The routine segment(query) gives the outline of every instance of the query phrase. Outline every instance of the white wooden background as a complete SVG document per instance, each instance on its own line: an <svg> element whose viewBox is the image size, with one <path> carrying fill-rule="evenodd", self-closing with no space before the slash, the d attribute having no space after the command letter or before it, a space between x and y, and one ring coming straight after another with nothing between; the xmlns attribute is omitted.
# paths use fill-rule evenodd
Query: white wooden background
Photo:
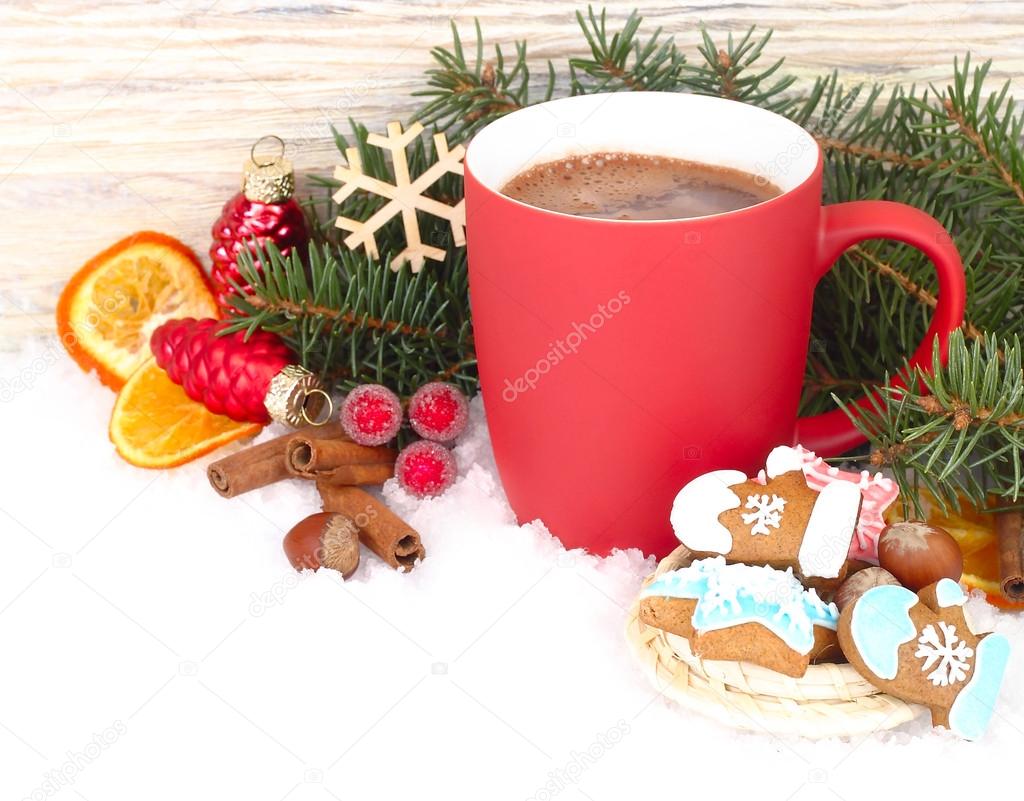
<svg viewBox="0 0 1024 801"><path fill-rule="evenodd" d="M207 0L4 0L0 6L0 344L13 345L17 337L51 329L54 301L68 275L91 255L134 229L153 228L176 235L205 255L209 227L224 200L236 190L242 161L252 140L271 131L294 142L299 171L326 171L337 157L328 137L327 120L342 122L351 114L373 125L404 115L415 105L408 93L421 86L431 47L449 42L448 19L454 17L468 33L473 17L479 17L491 42L527 38L537 64L585 52L572 13L584 4L549 0L509 0L342 2ZM748 0L742 3L690 3L650 0L641 6L649 22L662 25L692 50L701 20L714 32L743 31L752 23L775 28L770 54L787 57L790 68L807 77L835 67L851 80L946 82L954 55L970 50L979 59L994 58L996 79L1014 78L1019 92L1024 60L1024 3L866 0L795 2ZM608 3L612 15L622 18L634 3Z"/></svg>

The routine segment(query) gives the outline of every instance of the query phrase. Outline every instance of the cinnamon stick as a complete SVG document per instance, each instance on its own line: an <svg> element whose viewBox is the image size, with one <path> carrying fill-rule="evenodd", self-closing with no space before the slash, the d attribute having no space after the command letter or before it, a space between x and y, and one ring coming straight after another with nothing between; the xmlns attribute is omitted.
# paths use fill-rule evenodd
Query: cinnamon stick
<svg viewBox="0 0 1024 801"><path fill-rule="evenodd" d="M1003 596L1012 602L1024 602L1024 514L1019 510L1011 510L996 513L996 529L999 547L999 563L1001 588Z"/></svg>
<svg viewBox="0 0 1024 801"><path fill-rule="evenodd" d="M289 441L285 455L285 461L290 475L334 484L353 485L367 485L380 484L393 476L396 452L388 447L366 447L347 440L323 439L315 432L311 435L296 436Z"/></svg>
<svg viewBox="0 0 1024 801"><path fill-rule="evenodd" d="M324 511L344 514L354 522L359 532L360 541L384 561L394 568L403 571L411 570L417 562L425 557L425 551L418 533L410 527L377 498L361 489L318 481L317 487L321 497Z"/></svg>
<svg viewBox="0 0 1024 801"><path fill-rule="evenodd" d="M288 444L293 438L314 435L321 439L339 439L345 436L340 423L334 422L321 426L308 426L238 452L210 464L208 468L208 478L213 489L224 498L231 498L289 477L285 456Z"/></svg>

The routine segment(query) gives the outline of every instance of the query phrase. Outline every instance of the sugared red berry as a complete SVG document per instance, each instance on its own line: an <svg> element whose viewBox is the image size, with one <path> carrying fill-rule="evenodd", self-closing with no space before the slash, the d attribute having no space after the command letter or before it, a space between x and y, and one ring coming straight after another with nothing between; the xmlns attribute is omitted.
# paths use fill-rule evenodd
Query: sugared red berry
<svg viewBox="0 0 1024 801"><path fill-rule="evenodd" d="M420 387L410 399L408 410L409 420L414 431L422 437L438 442L449 442L455 439L466 427L468 416L468 402L464 394L454 385L440 382L433 382Z"/></svg>
<svg viewBox="0 0 1024 801"><path fill-rule="evenodd" d="M401 486L416 497L423 498L439 495L449 488L454 482L456 474L456 463L453 454L446 448L438 443L426 440L419 440L405 447L398 455L395 467L395 474Z"/></svg>
<svg viewBox="0 0 1024 801"><path fill-rule="evenodd" d="M374 446L386 444L398 433L402 420L402 408L398 397L390 390L382 385L370 384L357 387L347 394L342 404L340 412L340 420L345 433L356 443L367 446Z"/></svg>

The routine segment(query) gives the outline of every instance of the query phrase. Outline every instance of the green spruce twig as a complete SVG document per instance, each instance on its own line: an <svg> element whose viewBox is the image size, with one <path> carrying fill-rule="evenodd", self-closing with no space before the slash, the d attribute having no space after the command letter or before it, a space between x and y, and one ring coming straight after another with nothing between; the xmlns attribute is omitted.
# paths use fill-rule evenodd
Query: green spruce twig
<svg viewBox="0 0 1024 801"><path fill-rule="evenodd" d="M1000 508L1019 506L1023 500L1021 451L1024 447L1024 379L1019 338L1001 341L990 335L969 343L960 331L950 338L947 366L941 364L937 340L930 370L913 370L905 388L888 387L865 409L856 409L838 399L841 407L873 446L869 459L874 467L890 468L903 489L904 503L917 515L923 514L918 489L922 486L933 494L945 510L959 507L962 496L979 508L992 507L993 497Z"/></svg>
<svg viewBox="0 0 1024 801"><path fill-rule="evenodd" d="M476 391L475 358L471 328L464 304L466 272L464 250L455 250L444 266L448 280L442 284L428 269L414 275L406 268L396 271L363 255L347 251L338 252L325 245L310 247L307 266L294 250L285 258L271 243L254 253L264 269L256 271L252 254L242 253L239 270L252 289L232 299L238 314L228 331L263 329L278 333L298 355L301 363L335 387L343 391L362 383L383 383L405 396L431 380L453 381L469 393Z"/></svg>
<svg viewBox="0 0 1024 801"><path fill-rule="evenodd" d="M570 85L573 95L625 90L638 91L677 91L680 85L686 58L676 47L672 37L663 37L661 27L644 39L638 35L643 19L636 11L632 12L618 30L609 34L606 9L597 14L591 5L585 15L577 10L576 17L582 33L590 49L590 56L583 58L570 58L569 63Z"/></svg>
<svg viewBox="0 0 1024 801"><path fill-rule="evenodd" d="M530 75L525 42L514 42L514 57L509 61L500 45L495 45L493 59L484 60L484 40L478 19L475 23L476 40L473 59L467 58L458 29L452 21L453 46L451 50L439 46L430 52L438 66L427 70L427 89L413 92L413 96L428 98L413 119L445 131L451 143L466 141L482 127L499 116L526 106L533 102L551 99L555 86L555 71L552 62L547 62L547 81L545 89L539 97L530 99Z"/></svg>

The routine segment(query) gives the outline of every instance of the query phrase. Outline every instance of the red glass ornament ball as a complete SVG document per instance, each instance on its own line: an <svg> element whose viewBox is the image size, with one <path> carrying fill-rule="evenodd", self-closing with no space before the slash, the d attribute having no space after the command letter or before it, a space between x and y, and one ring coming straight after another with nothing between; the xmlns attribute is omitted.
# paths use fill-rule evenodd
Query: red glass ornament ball
<svg viewBox="0 0 1024 801"><path fill-rule="evenodd" d="M419 498L433 497L446 491L454 482L456 475L456 464L454 456L448 449L438 443L427 440L419 440L405 447L398 455L395 467L396 478L404 489Z"/></svg>
<svg viewBox="0 0 1024 801"><path fill-rule="evenodd" d="M340 421L345 432L354 442L367 446L376 446L385 444L395 437L401 427L402 417L402 407L399 399L389 388L376 384L369 384L357 387L347 394L342 404L340 412Z"/></svg>
<svg viewBox="0 0 1024 801"><path fill-rule="evenodd" d="M415 432L423 438L439 442L451 442L465 430L468 420L468 399L455 385L441 382L431 382L419 388L410 399L408 410L410 423Z"/></svg>

